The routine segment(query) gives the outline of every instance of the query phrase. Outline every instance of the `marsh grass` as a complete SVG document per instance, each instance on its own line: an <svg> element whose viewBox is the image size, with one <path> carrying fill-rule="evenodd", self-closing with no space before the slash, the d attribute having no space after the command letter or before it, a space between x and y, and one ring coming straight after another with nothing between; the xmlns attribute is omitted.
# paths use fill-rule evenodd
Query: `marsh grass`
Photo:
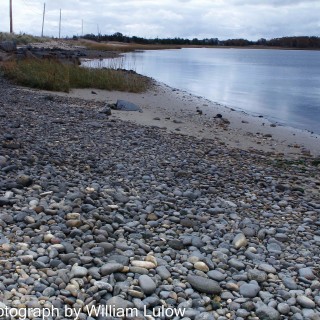
<svg viewBox="0 0 320 320"><path fill-rule="evenodd" d="M123 70L105 69L82 68L76 65L68 65L52 60L42 60L28 59L19 61L11 61L3 63L1 67L3 75L18 84L34 88L53 91L61 91L68 92L72 88L90 88L134 92L143 92L147 90L150 84L150 79L146 77L133 73L127 72Z"/></svg>

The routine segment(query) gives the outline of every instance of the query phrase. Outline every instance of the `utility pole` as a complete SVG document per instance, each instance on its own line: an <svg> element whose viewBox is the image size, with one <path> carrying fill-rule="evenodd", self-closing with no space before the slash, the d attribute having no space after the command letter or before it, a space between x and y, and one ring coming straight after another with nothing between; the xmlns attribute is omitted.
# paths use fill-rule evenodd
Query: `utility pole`
<svg viewBox="0 0 320 320"><path fill-rule="evenodd" d="M45 16L45 8L46 4L44 2L43 16L42 26L42 30L41 37L43 37L44 24Z"/></svg>
<svg viewBox="0 0 320 320"><path fill-rule="evenodd" d="M10 33L13 33L13 25L12 10L12 0L10 0Z"/></svg>
<svg viewBox="0 0 320 320"><path fill-rule="evenodd" d="M59 38L60 40L61 32L61 10L60 8L60 13L59 26Z"/></svg>
<svg viewBox="0 0 320 320"><path fill-rule="evenodd" d="M82 20L82 38L83 36L83 18Z"/></svg>

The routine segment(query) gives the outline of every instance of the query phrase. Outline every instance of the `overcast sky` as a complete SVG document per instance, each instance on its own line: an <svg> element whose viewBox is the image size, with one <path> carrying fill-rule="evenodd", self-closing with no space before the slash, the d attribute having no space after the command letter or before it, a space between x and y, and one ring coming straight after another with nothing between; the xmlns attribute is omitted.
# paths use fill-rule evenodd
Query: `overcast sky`
<svg viewBox="0 0 320 320"><path fill-rule="evenodd" d="M276 37L297 35L320 36L320 0L93 0L89 1L61 0L12 0L13 6L13 24L14 32L18 33L22 32L41 35L43 5L46 1L46 12L44 30L44 35L57 37L59 33L59 10L62 9L62 36L81 35L83 22L84 34L89 33L97 34L98 27L101 34L111 34L118 32L131 36L135 35L150 38L156 37L211 38L227 39L232 38L246 38L252 40L256 40L263 37L268 39ZM0 22L0 31L9 31L9 0L0 0L0 11L2 15Z"/></svg>

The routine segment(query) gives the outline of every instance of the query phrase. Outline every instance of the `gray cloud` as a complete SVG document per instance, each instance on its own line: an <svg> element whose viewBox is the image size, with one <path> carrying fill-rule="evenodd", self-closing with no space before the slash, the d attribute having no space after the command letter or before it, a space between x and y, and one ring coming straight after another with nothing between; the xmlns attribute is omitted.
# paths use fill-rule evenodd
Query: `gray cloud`
<svg viewBox="0 0 320 320"><path fill-rule="evenodd" d="M160 0L107 0L76 1L72 0L46 0L46 7L45 34L49 36L58 36L59 9L62 8L62 36L81 35L81 22L83 18L85 33L97 33L98 26L102 34L108 34L116 32L121 32L125 34L147 37L185 37L192 38L217 37L221 39L242 37L254 40L262 37L269 38L290 35L319 35L320 20L318 14L320 7L320 0ZM25 32L39 35L41 31L43 0L14 0L14 32ZM0 31L8 31L9 25L9 19L7 14L0 22ZM0 13L8 12L8 1L0 1Z"/></svg>

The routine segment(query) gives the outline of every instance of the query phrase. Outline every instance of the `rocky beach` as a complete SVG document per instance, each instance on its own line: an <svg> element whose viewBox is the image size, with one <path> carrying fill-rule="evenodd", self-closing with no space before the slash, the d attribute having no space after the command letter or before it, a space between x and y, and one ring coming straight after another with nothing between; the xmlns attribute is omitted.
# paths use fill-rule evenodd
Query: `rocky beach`
<svg viewBox="0 0 320 320"><path fill-rule="evenodd" d="M74 90L69 94L57 94L20 88L0 78L0 127L1 145L0 168L0 316L4 319L23 318L23 312L29 312L25 319L135 319L218 320L231 319L320 319L320 197L319 158L319 143L316 136L294 131L284 135L284 129L259 118L251 133L247 128L252 118L218 106L209 114L210 104L200 99L192 100L187 94L171 90L171 95L166 95L168 88L160 86L154 91L140 95L112 92ZM136 102L144 101L141 112L109 112L107 105L117 98ZM123 314L126 310L132 310L131 314ZM180 107L173 108L175 100ZM155 100L163 107L158 109Z"/></svg>

